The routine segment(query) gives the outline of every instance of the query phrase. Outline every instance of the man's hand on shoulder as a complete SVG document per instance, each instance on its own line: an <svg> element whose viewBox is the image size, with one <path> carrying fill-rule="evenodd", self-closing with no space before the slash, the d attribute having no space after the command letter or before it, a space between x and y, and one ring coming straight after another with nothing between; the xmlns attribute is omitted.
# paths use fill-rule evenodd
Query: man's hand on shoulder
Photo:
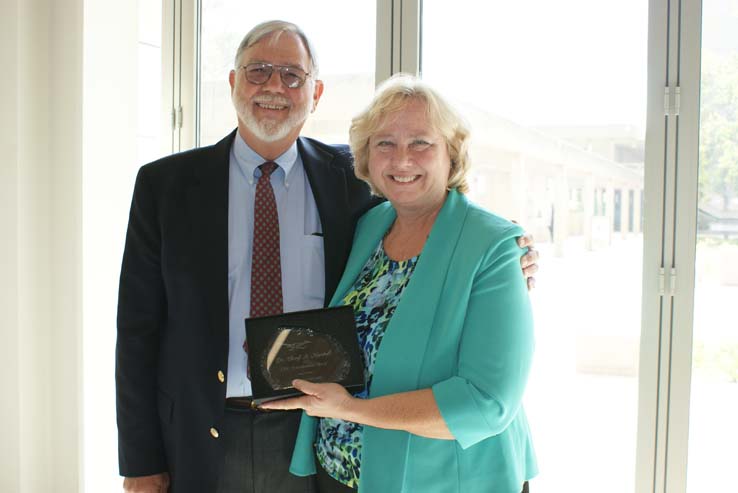
<svg viewBox="0 0 738 493"><path fill-rule="evenodd" d="M527 247L528 251L525 255L521 256L520 262L522 271L527 283L528 291L532 290L535 286L535 279L534 275L538 270L537 262L539 258L539 253L534 247L534 241L532 235L527 233L522 236L517 238L517 242L519 247L523 248Z"/></svg>
<svg viewBox="0 0 738 493"><path fill-rule="evenodd" d="M135 477L130 477L124 478L123 489L125 493L165 493L168 491L170 480L167 472L147 476Z"/></svg>

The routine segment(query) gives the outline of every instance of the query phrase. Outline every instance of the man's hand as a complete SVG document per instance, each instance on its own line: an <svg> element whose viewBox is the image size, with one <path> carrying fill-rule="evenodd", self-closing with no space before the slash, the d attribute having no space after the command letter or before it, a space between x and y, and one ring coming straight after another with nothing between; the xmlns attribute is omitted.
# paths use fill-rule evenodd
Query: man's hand
<svg viewBox="0 0 738 493"><path fill-rule="evenodd" d="M137 477L130 477L124 478L123 489L125 493L167 493L169 487L170 481L168 473L165 472L153 475Z"/></svg>
<svg viewBox="0 0 738 493"><path fill-rule="evenodd" d="M525 235L517 238L518 246L522 248L528 247L528 252L521 257L520 261L523 274L526 279L528 290L532 290L535 286L535 279L534 275L538 270L537 262L539 258L538 252L534 247L534 241L532 235L526 233Z"/></svg>

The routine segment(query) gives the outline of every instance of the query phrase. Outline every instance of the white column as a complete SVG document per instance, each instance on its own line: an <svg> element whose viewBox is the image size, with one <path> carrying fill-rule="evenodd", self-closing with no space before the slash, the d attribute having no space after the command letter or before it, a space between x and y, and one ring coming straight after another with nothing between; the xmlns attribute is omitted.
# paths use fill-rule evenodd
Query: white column
<svg viewBox="0 0 738 493"><path fill-rule="evenodd" d="M629 193L629 189L624 186L621 189L621 204L620 217L621 225L620 238L625 239L628 235L628 223L630 202Z"/></svg>
<svg viewBox="0 0 738 493"><path fill-rule="evenodd" d="M606 186L604 199L605 209L605 214L607 222L607 229L606 227L607 235L606 244L609 248L610 244L611 246L614 229L614 189L612 184L608 183Z"/></svg>
<svg viewBox="0 0 738 493"><path fill-rule="evenodd" d="M583 232L585 244L585 248L588 252L593 250L593 238L592 221L594 214L594 199L595 201L594 178L591 174L585 177L582 196L583 204Z"/></svg>
<svg viewBox="0 0 738 493"><path fill-rule="evenodd" d="M511 181L512 211L510 218L516 220L524 227L532 227L525 224L529 219L527 213L528 192L529 188L526 158L524 154L519 154L517 160L514 161L511 168Z"/></svg>
<svg viewBox="0 0 738 493"><path fill-rule="evenodd" d="M569 192L566 166L562 166L560 171L555 179L555 188L554 193L555 195L553 239L554 245L554 254L558 257L563 256L564 252L564 242L568 235L568 214Z"/></svg>
<svg viewBox="0 0 738 493"><path fill-rule="evenodd" d="M633 231L636 235L641 233L641 218L642 210L641 190L637 187L634 191L634 227Z"/></svg>

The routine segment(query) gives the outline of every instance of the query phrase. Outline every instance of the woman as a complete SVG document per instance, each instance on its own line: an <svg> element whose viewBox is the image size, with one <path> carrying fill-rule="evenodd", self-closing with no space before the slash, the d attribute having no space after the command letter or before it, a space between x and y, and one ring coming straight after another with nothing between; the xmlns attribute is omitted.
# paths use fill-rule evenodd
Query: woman
<svg viewBox="0 0 738 493"><path fill-rule="evenodd" d="M353 120L349 136L358 176L368 182L374 192L389 199L361 217L347 267L330 305L353 305L366 367L366 391L354 397L338 384L317 384L296 380L293 385L307 395L265 404L264 409L305 409L290 471L298 475L317 474L321 492L360 490L364 492L474 492L519 493L537 470L528 427L521 403L531 363L533 348L533 324L525 282L520 275L516 240L521 228L470 203L467 199L468 131L459 117L437 93L416 77L396 76L381 86L368 108Z"/></svg>

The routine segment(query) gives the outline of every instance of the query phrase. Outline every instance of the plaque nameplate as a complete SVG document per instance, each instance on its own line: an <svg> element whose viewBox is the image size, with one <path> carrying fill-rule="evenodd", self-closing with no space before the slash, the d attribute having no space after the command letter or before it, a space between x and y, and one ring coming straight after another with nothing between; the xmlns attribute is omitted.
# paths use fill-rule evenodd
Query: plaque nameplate
<svg viewBox="0 0 738 493"><path fill-rule="evenodd" d="M294 312L279 315L245 319L246 335L249 352L249 370L252 388L252 399L258 403L302 394L290 383L296 378L318 383L338 383L352 391L358 391L364 388L364 370L359 348L352 307L342 307Z"/></svg>

